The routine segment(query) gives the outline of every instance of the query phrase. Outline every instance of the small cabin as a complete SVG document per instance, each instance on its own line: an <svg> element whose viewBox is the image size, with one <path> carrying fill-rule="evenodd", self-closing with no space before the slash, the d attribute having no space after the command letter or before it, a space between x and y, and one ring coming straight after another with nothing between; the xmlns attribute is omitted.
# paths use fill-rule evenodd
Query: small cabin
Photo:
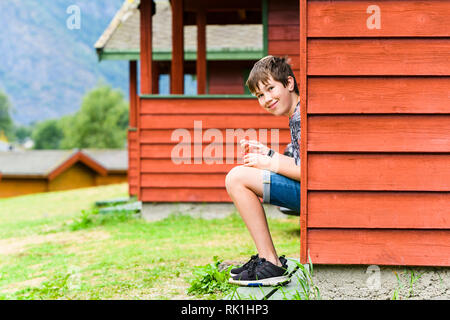
<svg viewBox="0 0 450 320"><path fill-rule="evenodd" d="M0 198L10 197L28 194L46 192L66 190L127 182L127 152L122 150L33 150L26 151L0 152L0 168L3 176L0 182Z"/></svg>
<svg viewBox="0 0 450 320"><path fill-rule="evenodd" d="M139 70L130 62L130 120L134 175L134 191L143 203L150 202L231 202L223 184L227 172L239 163L237 143L241 137L252 136L281 151L289 141L288 119L274 117L261 109L255 98L245 92L232 93L234 86L223 80L228 92L212 93L207 91L208 81L216 71L208 57L207 27L218 25L262 25L262 56L269 54L289 57L299 85L301 102L301 163L300 262L307 263L310 257L313 264L361 264L431 266L450 266L450 19L450 1L356 1L280 0L221 1L171 0L171 45L169 66L170 78L170 94L158 94L156 73L162 68L157 65L156 19L159 1L130 1L139 11ZM195 61L190 61L186 46L187 26L196 26ZM185 74L191 71L195 62L197 95L185 95ZM238 63L224 57L222 64L229 70ZM248 45L243 36L237 36L243 49ZM139 73L140 91L135 77Z"/></svg>

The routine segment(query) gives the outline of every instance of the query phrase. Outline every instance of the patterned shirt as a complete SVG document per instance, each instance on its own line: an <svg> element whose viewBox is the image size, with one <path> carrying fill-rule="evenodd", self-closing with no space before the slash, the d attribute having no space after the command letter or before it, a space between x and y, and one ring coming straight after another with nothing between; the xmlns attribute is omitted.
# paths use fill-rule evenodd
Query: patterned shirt
<svg viewBox="0 0 450 320"><path fill-rule="evenodd" d="M292 153L294 159L297 166L300 166L300 144L299 146L300 138L300 130L301 126L300 121L300 102L298 102L298 103L295 110L293 114L289 119L289 123L291 139Z"/></svg>

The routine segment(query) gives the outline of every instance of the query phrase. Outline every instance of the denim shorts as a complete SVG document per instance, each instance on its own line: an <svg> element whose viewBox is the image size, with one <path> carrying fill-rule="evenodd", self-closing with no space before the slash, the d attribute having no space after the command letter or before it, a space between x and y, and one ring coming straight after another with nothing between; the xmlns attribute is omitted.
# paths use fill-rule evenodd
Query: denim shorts
<svg viewBox="0 0 450 320"><path fill-rule="evenodd" d="M300 212L300 182L270 171L268 170L263 170L263 202L268 204L272 204L281 207L288 208L297 212Z"/></svg>

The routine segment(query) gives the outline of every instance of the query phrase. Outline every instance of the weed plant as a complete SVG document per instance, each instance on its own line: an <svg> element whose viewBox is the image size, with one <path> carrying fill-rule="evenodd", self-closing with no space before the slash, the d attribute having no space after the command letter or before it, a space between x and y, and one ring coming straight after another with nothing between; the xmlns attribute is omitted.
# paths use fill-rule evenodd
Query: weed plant
<svg viewBox="0 0 450 320"><path fill-rule="evenodd" d="M91 210L82 210L81 215L68 225L71 231L75 231L92 227L103 225L119 223L128 221L128 220L136 218L140 216L134 212L125 210L121 211L116 211L105 213L100 213L98 208L95 208Z"/></svg>
<svg viewBox="0 0 450 320"><path fill-rule="evenodd" d="M228 283L231 266L221 271L219 269L220 262L217 256L213 257L214 262L203 266L198 266L194 267L193 276L190 281L190 286L186 292L190 295L195 295L216 294L225 295L233 290L235 286Z"/></svg>

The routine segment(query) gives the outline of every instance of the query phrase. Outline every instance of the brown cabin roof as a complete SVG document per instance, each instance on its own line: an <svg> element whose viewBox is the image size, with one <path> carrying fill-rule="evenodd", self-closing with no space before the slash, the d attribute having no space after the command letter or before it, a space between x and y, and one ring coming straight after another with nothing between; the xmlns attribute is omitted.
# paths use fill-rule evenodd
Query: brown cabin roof
<svg viewBox="0 0 450 320"><path fill-rule="evenodd" d="M83 149L82 152L106 168L108 172L127 172L128 168L128 150L110 149Z"/></svg>
<svg viewBox="0 0 450 320"><path fill-rule="evenodd" d="M104 32L95 45L96 50L139 51L140 47L140 13L138 9L139 0L130 1L126 0L121 8L113 19L109 26ZM249 25L207 25L207 51L228 51L259 50L263 50L263 27L261 24ZM155 1L156 7L156 13L153 17L153 48L154 52L171 52L172 27L171 29L172 14L170 3L166 0ZM185 42L185 51L190 51L195 52L197 44L197 27L189 25L184 27L185 33L184 44Z"/></svg>
<svg viewBox="0 0 450 320"><path fill-rule="evenodd" d="M81 162L101 175L105 175L110 171L127 171L127 150L74 150L39 150L6 152L0 152L0 167L3 177L40 178L45 178L52 179L64 171L77 162Z"/></svg>

